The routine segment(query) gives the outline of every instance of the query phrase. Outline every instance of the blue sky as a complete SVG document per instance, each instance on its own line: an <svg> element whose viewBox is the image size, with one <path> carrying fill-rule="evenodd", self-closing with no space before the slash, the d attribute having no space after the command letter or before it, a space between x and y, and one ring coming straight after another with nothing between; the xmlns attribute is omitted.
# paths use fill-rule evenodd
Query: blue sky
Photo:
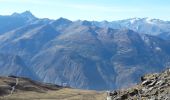
<svg viewBox="0 0 170 100"><path fill-rule="evenodd" d="M68 18L68 19L72 20L76 20L80 19L85 20L110 20L108 21L117 20L130 18L139 17L143 17L156 18L164 20L170 20L170 0L0 0L0 15L8 15L13 13L14 12L18 12L20 13L27 10L31 11L34 15L40 18L47 18L56 19L60 17Z"/></svg>

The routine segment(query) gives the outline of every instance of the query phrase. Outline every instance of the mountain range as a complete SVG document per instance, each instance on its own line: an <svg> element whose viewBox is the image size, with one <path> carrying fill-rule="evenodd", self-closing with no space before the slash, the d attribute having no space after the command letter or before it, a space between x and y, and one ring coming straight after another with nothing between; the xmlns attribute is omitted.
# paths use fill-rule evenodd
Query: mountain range
<svg viewBox="0 0 170 100"><path fill-rule="evenodd" d="M5 76L11 75L28 77L32 79L49 83L54 83L60 85L67 83L71 87L84 89L105 90L116 89L130 86L139 82L139 77L147 73L158 72L170 66L170 39L169 35L170 29L170 22L157 19L141 18L137 18L115 21L110 22L106 21L98 22L100 21L88 21L84 20L72 21L64 18L60 18L56 20L47 19L47 18L42 19L36 18L31 12L27 11L22 13L17 13L7 16L0 16L0 75Z"/></svg>

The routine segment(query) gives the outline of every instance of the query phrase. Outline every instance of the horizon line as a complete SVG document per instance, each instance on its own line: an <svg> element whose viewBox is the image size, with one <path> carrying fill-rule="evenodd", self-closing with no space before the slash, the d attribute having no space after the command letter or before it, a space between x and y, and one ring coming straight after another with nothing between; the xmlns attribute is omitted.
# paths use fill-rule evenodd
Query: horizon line
<svg viewBox="0 0 170 100"><path fill-rule="evenodd" d="M95 20L81 19L75 19L73 20L62 16L57 18L43 17L38 17L29 10L24 10L26 11L18 12L14 12L6 14L0 14L0 16L11 16L16 13L19 14L21 14L25 12L30 12L35 18L42 19L57 20L61 18L66 19L72 21L80 21L78 20L83 21L95 21L102 22L106 21L107 22L120 21L124 20L137 19L146 19L157 20L166 21L170 21L170 20L167 20L159 18L144 17L132 17L117 19L109 20L105 19L99 20Z"/></svg>

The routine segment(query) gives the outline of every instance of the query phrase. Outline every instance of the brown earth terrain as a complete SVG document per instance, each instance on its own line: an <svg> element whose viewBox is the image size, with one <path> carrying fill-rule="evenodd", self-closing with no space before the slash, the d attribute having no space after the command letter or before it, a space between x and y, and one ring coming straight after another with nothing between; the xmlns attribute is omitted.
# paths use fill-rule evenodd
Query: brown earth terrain
<svg viewBox="0 0 170 100"><path fill-rule="evenodd" d="M10 76L12 77L0 77L0 100L104 100L106 96L107 95L103 92L99 92L87 90L83 90L75 89L67 87L63 87L56 85L48 84L44 84L39 82L33 81L29 79L25 78Z"/></svg>

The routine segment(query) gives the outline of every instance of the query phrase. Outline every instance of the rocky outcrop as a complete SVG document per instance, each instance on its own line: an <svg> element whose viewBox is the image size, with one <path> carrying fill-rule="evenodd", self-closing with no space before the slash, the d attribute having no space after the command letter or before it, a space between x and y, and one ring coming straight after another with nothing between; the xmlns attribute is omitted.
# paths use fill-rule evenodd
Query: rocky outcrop
<svg viewBox="0 0 170 100"><path fill-rule="evenodd" d="M148 74L142 77L141 78L141 83L131 88L119 90L114 91L111 93L109 94L111 95L113 100L169 100L170 98L170 69L167 69L167 70L161 73Z"/></svg>

